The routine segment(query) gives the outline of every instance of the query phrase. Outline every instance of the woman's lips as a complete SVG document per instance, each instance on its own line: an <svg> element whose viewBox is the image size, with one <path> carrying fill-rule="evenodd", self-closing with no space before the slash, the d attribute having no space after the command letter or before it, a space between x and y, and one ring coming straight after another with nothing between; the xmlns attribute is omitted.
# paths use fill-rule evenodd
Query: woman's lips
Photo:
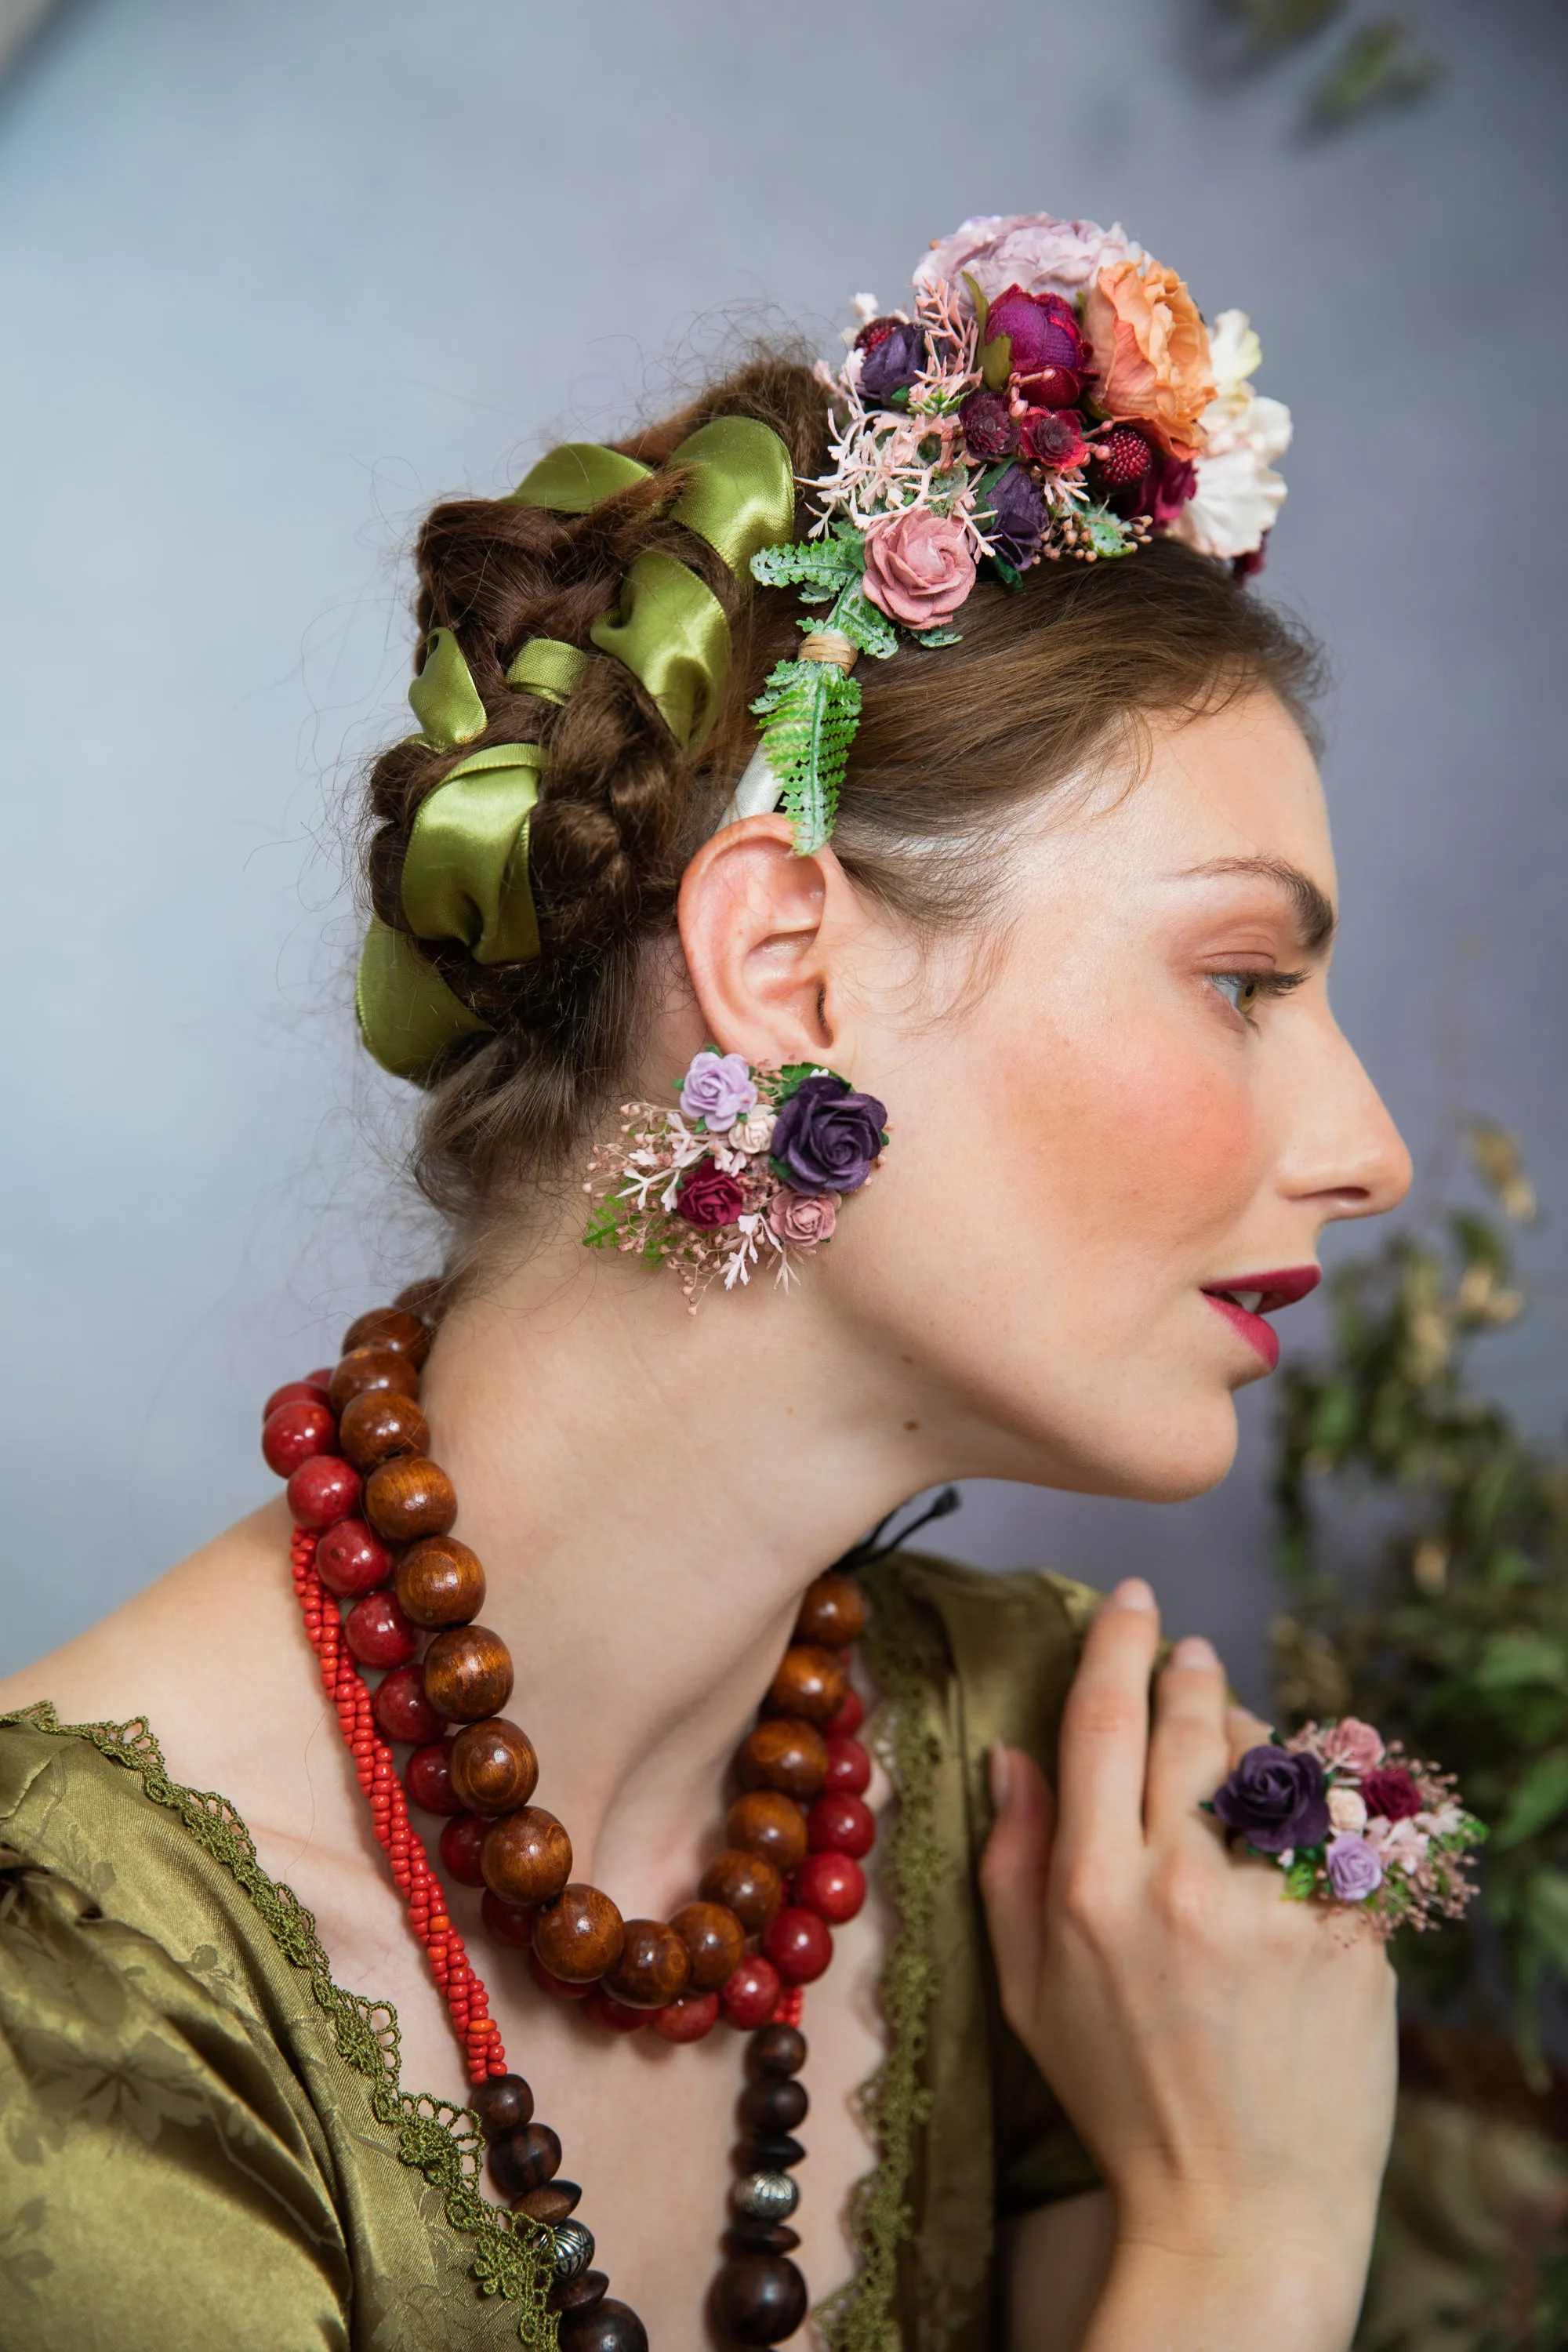
<svg viewBox="0 0 1568 2352"><path fill-rule="evenodd" d="M1270 1371L1277 1368L1279 1355L1279 1335L1265 1318L1270 1312L1298 1301L1316 1287L1321 1279L1321 1269L1313 1265L1295 1268L1252 1274L1202 1286L1203 1294L1261 1357Z"/></svg>

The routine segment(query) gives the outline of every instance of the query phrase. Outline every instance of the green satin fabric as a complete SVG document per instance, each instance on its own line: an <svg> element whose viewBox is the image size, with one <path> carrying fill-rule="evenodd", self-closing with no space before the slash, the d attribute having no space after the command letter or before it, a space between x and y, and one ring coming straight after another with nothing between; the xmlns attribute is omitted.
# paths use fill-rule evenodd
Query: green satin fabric
<svg viewBox="0 0 1568 2352"><path fill-rule="evenodd" d="M419 723L426 744L434 749L454 749L477 739L486 727L488 716L455 635L442 627L432 634L423 667L408 689L408 700Z"/></svg>
<svg viewBox="0 0 1568 2352"><path fill-rule="evenodd" d="M492 745L463 760L427 797L416 814L400 882L403 908L416 939L460 940L480 964L530 961L540 953L540 938L528 877L528 823L547 757L543 746Z"/></svg>
<svg viewBox="0 0 1568 2352"><path fill-rule="evenodd" d="M489 1034L489 1024L464 1004L405 933L373 916L363 942L356 981L355 1010L362 1040L378 1064L395 1076L422 1083L439 1055L464 1036Z"/></svg>
<svg viewBox="0 0 1568 2352"><path fill-rule="evenodd" d="M245 1885L137 1776L81 1738L15 1720L0 1731L0 2255L29 2257L23 2294L0 2289L5 2352L460 2352L517 2343L518 2305L480 2294L469 2271L474 2250L372 2109L366 2079L344 2063L305 1965L268 1930ZM973 1874L989 1822L986 1747L997 1736L1029 1746L1048 1763L1083 1622L1096 1597L1060 1580L1028 1573L999 1578L913 1556L897 1556L867 1572L876 1622L918 1669L920 1723L930 1747L942 1871L931 1956L938 1971L921 2074L931 2108L916 2137L894 2299L876 2352L995 2352L999 2333L998 2217L1094 2184L1094 2168L999 2013Z"/></svg>
<svg viewBox="0 0 1568 2352"><path fill-rule="evenodd" d="M580 683L589 660L585 652L561 640L541 637L529 640L514 657L505 674L507 685L521 690L526 690L556 705L563 704Z"/></svg>

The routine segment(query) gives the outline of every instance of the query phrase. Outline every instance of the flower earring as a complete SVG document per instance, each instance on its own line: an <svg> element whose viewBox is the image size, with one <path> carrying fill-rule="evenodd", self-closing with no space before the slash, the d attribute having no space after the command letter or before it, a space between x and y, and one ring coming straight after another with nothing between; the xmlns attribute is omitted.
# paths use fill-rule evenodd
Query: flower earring
<svg viewBox="0 0 1568 2352"><path fill-rule="evenodd" d="M801 1063L769 1070L707 1047L693 1057L672 1110L639 1101L622 1106L616 1139L595 1150L584 1190L597 1196L584 1245L638 1254L647 1264L668 1264L679 1273L691 1308L715 1276L733 1289L773 1255L777 1280L785 1286L799 1273L799 1260L832 1238L844 1195L860 1190L878 1167L888 1140L886 1107L825 1066Z"/></svg>

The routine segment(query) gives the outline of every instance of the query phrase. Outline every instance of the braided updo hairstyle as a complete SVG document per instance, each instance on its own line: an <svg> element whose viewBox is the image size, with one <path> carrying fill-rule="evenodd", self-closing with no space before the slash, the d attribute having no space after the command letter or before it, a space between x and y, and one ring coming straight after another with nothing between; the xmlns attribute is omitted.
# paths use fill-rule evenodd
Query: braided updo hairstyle
<svg viewBox="0 0 1568 2352"><path fill-rule="evenodd" d="M531 827L529 869L543 952L528 963L481 965L456 940L421 943L448 985L494 1032L453 1047L421 1108L413 1172L428 1199L469 1229L574 1163L607 1108L626 1093L639 1046L646 949L674 928L681 873L721 814L756 739L747 708L772 666L799 645L795 591L742 587L712 547L669 515L687 477L671 469L573 517L500 499L457 499L434 508L416 541L418 637L442 626L455 633L488 714L485 730L463 751L520 741L547 743L550 756ZM1319 657L1309 637L1213 560L1164 538L1115 562L1039 562L1015 589L982 580L963 604L961 643L860 664L863 707L832 845L847 872L899 919L931 929L978 922L1005 884L1008 835L1026 803L1098 759L1139 761L1153 716L1207 712L1262 686L1305 724ZM617 603L627 566L647 549L664 551L701 575L730 617L734 657L718 719L695 759L680 750L644 688L620 662L590 645L590 625ZM694 429L718 415L746 415L772 426L790 450L797 478L822 474L827 462L829 394L801 355L770 352L726 375L683 412L615 446L657 469ZM408 740L385 751L370 771L363 823L365 872L374 912L402 929L401 872L416 812L454 765L454 755ZM506 668L526 641L542 635L583 647L588 667L562 706L506 684Z"/></svg>

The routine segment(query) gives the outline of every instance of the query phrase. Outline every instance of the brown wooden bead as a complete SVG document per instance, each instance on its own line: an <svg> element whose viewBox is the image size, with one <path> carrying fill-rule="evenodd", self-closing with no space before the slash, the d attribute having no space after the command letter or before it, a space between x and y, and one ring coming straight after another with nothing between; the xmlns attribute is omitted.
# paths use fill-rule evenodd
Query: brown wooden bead
<svg viewBox="0 0 1568 2352"><path fill-rule="evenodd" d="M521 1727L503 1717L466 1726L452 1741L448 1768L453 1789L466 1810L489 1816L508 1813L527 1803L538 1781L538 1761L534 1748Z"/></svg>
<svg viewBox="0 0 1568 2352"><path fill-rule="evenodd" d="M510 2074L499 2077L490 2077L472 2089L468 2103L479 2117L487 2138L492 2138L531 2121L534 2103L531 2088L523 2077Z"/></svg>
<svg viewBox="0 0 1568 2352"><path fill-rule="evenodd" d="M756 1790L737 1800L728 1812L726 1829L731 1843L772 1863L784 1875L797 1867L807 1851L805 1818L795 1801L772 1790Z"/></svg>
<svg viewBox="0 0 1568 2352"><path fill-rule="evenodd" d="M470 1723L496 1715L510 1697L515 1678L510 1651L500 1636L480 1625L465 1625L441 1632L430 1643L422 1664L426 1693L438 1712L448 1720Z"/></svg>
<svg viewBox="0 0 1568 2352"><path fill-rule="evenodd" d="M809 2296L802 2273L787 2257L759 2252L731 2255L721 2265L712 2288L713 2314L720 2335L742 2346L774 2346L795 2334L806 2315Z"/></svg>
<svg viewBox="0 0 1568 2352"><path fill-rule="evenodd" d="M861 1636L867 1619L867 1605L859 1587L850 1576L829 1571L814 1580L804 1595L794 1638L797 1643L837 1650L849 1647Z"/></svg>
<svg viewBox="0 0 1568 2352"><path fill-rule="evenodd" d="M780 1873L770 1861L750 1852L731 1847L716 1855L704 1870L700 1884L700 1894L705 1903L725 1906L733 1912L748 1933L760 1934L771 1922L782 1905L784 1889Z"/></svg>
<svg viewBox="0 0 1568 2352"><path fill-rule="evenodd" d="M578 2277L553 2288L550 2295L550 2307L559 2313L584 2309L603 2300L608 2291L608 2273L591 2269ZM535 2196L549 2196L556 2184L551 2184L550 2189L531 2193ZM527 2210L527 2200L519 2200L512 2210Z"/></svg>
<svg viewBox="0 0 1568 2352"><path fill-rule="evenodd" d="M533 1952L549 1973L569 1983L595 1982L618 1962L626 1941L626 1928L616 1905L597 1888L583 1883L564 1885L554 1900L547 1903L534 1919Z"/></svg>
<svg viewBox="0 0 1568 2352"><path fill-rule="evenodd" d="M803 1717L814 1724L826 1724L838 1712L849 1686L843 1661L828 1649L808 1644L794 1644L787 1650L770 1690L768 1703L774 1713Z"/></svg>
<svg viewBox="0 0 1568 2352"><path fill-rule="evenodd" d="M748 2084L738 2105L742 2125L750 2131L767 2134L790 2133L804 2120L810 2105L805 2086L796 2077L763 2077Z"/></svg>
<svg viewBox="0 0 1568 2352"><path fill-rule="evenodd" d="M332 1411L340 1414L353 1398L366 1392L394 1392L416 1398L418 1391L418 1371L406 1356L391 1349L360 1347L343 1357L332 1372L329 1392Z"/></svg>
<svg viewBox="0 0 1568 2352"><path fill-rule="evenodd" d="M807 2053L805 2039L797 2028L776 2022L771 2022L752 2032L747 2048L748 2060L753 2070L763 2075L785 2077L798 2074L805 2063Z"/></svg>
<svg viewBox="0 0 1568 2352"><path fill-rule="evenodd" d="M385 1541L401 1544L448 1532L457 1515L457 1498L448 1476L437 1465L423 1456L409 1456L383 1463L367 1479L364 1491L364 1514Z"/></svg>
<svg viewBox="0 0 1568 2352"><path fill-rule="evenodd" d="M790 1717L774 1717L756 1724L740 1750L739 1766L742 1779L748 1788L769 1787L804 1801L815 1796L822 1788L827 1770L827 1748L820 1732L810 1723Z"/></svg>
<svg viewBox="0 0 1568 2352"><path fill-rule="evenodd" d="M636 2312L619 2300L608 2296L583 2309L563 2311L558 2321L558 2339L562 2352L648 2352L648 2336Z"/></svg>
<svg viewBox="0 0 1568 2352"><path fill-rule="evenodd" d="M389 1390L365 1390L349 1401L341 1416L339 1433L344 1454L361 1472L370 1472L384 1461L397 1457L425 1454L429 1444L429 1429L425 1416L415 1398Z"/></svg>
<svg viewBox="0 0 1568 2352"><path fill-rule="evenodd" d="M674 1914L669 1924L683 1944L689 1959L690 1986L700 1992L714 1990L728 1979L744 1955L746 1931L739 1916L726 1904L700 1900L685 1906Z"/></svg>
<svg viewBox="0 0 1568 2352"><path fill-rule="evenodd" d="M477 1555L456 1538L447 1535L428 1538L412 1547L399 1561L395 1573L395 1590L405 1612L420 1626L439 1627L469 1622L483 1604L486 1590L485 1573Z"/></svg>
<svg viewBox="0 0 1568 2352"><path fill-rule="evenodd" d="M527 1805L491 1822L480 1851L480 1867L486 1884L501 1900L518 1906L542 1905L559 1894L571 1877L572 1853L571 1842L562 1823L544 1809ZM539 1923L535 1922L535 1949L539 1949Z"/></svg>
<svg viewBox="0 0 1568 2352"><path fill-rule="evenodd" d="M578 2184L557 2178L543 2186L526 2192L513 2202L513 2210L524 2212L533 2219L552 2224L569 2218L580 2201L582 2191Z"/></svg>
<svg viewBox="0 0 1568 2352"><path fill-rule="evenodd" d="M786 2224L770 2224L755 2221L736 2221L725 2233L723 2242L726 2252L740 2252L761 2251L787 2253L798 2247L801 2242L798 2233Z"/></svg>
<svg viewBox="0 0 1568 2352"><path fill-rule="evenodd" d="M497 2189L508 2199L517 2198L550 2180L559 2169L562 2153L559 2137L547 2126L532 2120L490 2143L488 2164Z"/></svg>
<svg viewBox="0 0 1568 2352"><path fill-rule="evenodd" d="M691 1967L684 1942L673 1927L653 1919L635 1919L626 1923L624 1947L619 1959L606 1974L606 1989L613 1997L633 2007L655 2008L663 2006L687 1989Z"/></svg>
<svg viewBox="0 0 1568 2352"><path fill-rule="evenodd" d="M343 1355L364 1346L384 1349L406 1355L417 1369L428 1355L432 1335L424 1319L401 1306L371 1310L355 1319L343 1337L342 1349Z"/></svg>

